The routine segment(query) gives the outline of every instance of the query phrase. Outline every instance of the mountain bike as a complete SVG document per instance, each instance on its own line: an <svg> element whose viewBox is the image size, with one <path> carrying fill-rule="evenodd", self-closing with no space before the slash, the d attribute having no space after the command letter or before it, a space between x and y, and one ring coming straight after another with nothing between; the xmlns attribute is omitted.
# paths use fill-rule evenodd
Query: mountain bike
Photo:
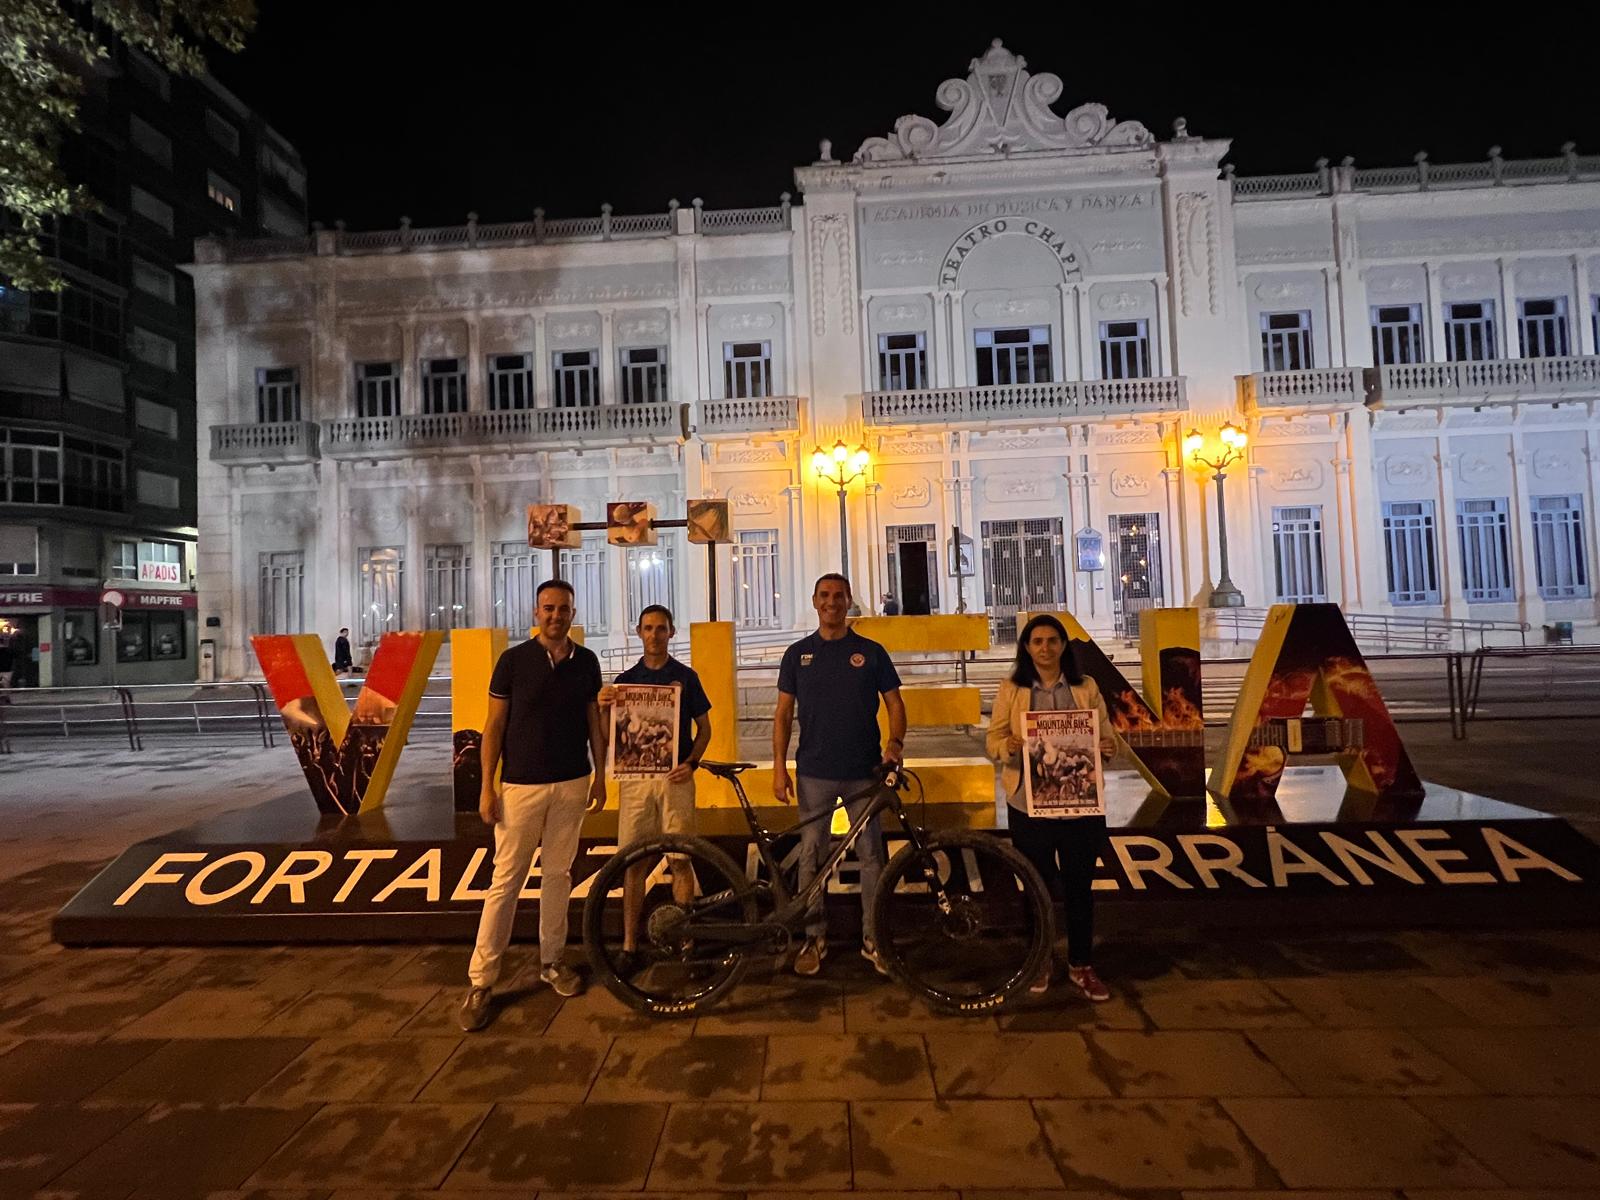
<svg viewBox="0 0 1600 1200"><path fill-rule="evenodd" d="M583 939L596 978L630 1008L659 1016L692 1016L714 1005L736 985L753 961L785 956L833 873L877 813L892 812L906 841L882 869L874 910L877 951L890 975L938 1011L973 1014L995 1010L1032 983L1048 966L1053 937L1053 912L1048 890L1032 864L1008 844L978 830L929 830L910 820L901 795L921 783L906 767L880 767L871 786L844 801L849 811L869 796L844 836L836 840L812 883L798 888L798 855L786 866L774 853L774 833L762 824L739 779L754 763L701 761L700 768L731 784L748 825L755 856L749 874L721 849L701 836L655 836L621 848L595 875L584 910ZM620 894L628 870L648 863L645 900L634 952L623 951L622 904L607 902ZM680 906L666 884L666 863L693 870L694 899ZM784 833L834 817L831 809L799 822Z"/></svg>

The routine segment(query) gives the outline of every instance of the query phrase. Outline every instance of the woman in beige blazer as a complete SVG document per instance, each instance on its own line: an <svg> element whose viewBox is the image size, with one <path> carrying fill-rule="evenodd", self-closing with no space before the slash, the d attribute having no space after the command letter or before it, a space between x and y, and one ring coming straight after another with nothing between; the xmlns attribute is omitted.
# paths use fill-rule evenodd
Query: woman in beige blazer
<svg viewBox="0 0 1600 1200"><path fill-rule="evenodd" d="M1098 1003L1110 999L1110 993L1092 967L1093 931L1093 880L1096 863L1106 835L1105 817L1045 818L1030 816L1026 811L1021 772L1024 719L1026 712L1089 708L1100 711L1101 757L1107 761L1115 755L1116 739L1105 703L1095 680L1082 674L1066 630L1055 617L1041 614L1029 619L1020 633L1014 670L998 689L986 740L987 752L1000 768L1012 842L1033 864L1058 900L1065 901L1069 983L1085 997ZM1049 970L1029 989L1037 994L1049 988Z"/></svg>

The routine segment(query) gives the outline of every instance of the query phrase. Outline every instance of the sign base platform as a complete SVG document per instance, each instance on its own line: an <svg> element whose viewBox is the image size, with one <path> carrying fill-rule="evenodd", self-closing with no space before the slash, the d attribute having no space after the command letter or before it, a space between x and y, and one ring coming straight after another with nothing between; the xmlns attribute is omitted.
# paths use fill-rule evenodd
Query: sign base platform
<svg viewBox="0 0 1600 1200"><path fill-rule="evenodd" d="M1429 783L1420 802L1382 805L1346 788L1338 767L1296 766L1286 770L1275 801L1256 811L1236 811L1214 799L1159 801L1134 772L1109 772L1106 779L1109 836L1095 888L1111 927L1147 921L1202 926L1387 927L1435 924L1600 922L1600 849L1558 816ZM322 819L308 803L278 801L227 815L132 846L84 887L53 919L53 936L62 944L156 945L352 941L467 941L473 937L492 866L492 835L474 814L454 813L448 784L392 795L382 808L359 816ZM573 937L589 880L616 848L616 815L610 810L589 817L573 872ZM1004 827L1004 804L909 806L910 819L935 827ZM701 831L742 862L755 862L739 811L713 808L701 812ZM536 861L517 912L517 937L536 937L539 872ZM857 903L835 903L828 910L843 935L860 919ZM859 890L849 861L831 885L839 893ZM793 809L762 810L770 828L793 824ZM891 855L899 846L898 830L885 829Z"/></svg>

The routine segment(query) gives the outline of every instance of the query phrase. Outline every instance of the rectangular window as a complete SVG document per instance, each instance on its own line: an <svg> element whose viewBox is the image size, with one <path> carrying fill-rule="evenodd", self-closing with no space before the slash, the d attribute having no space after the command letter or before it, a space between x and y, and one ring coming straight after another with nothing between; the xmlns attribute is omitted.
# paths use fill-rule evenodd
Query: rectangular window
<svg viewBox="0 0 1600 1200"><path fill-rule="evenodd" d="M1307 310L1290 312L1262 313L1260 317L1263 363L1263 370L1269 372L1311 370L1314 366L1311 335L1311 313Z"/></svg>
<svg viewBox="0 0 1600 1200"><path fill-rule="evenodd" d="M553 354L554 387L553 400L555 407L579 408L597 406L599 402L598 352L591 350L576 351L560 351Z"/></svg>
<svg viewBox="0 0 1600 1200"><path fill-rule="evenodd" d="M1434 503L1429 501L1383 502L1382 511L1389 598L1395 605L1439 604L1440 600L1435 539Z"/></svg>
<svg viewBox="0 0 1600 1200"><path fill-rule="evenodd" d="M38 532L36 527L20 525L0 525L0 577L36 575L38 570Z"/></svg>
<svg viewBox="0 0 1600 1200"><path fill-rule="evenodd" d="M1531 509L1538 591L1541 598L1548 600L1586 598L1591 595L1584 541L1582 499L1577 495L1531 497Z"/></svg>
<svg viewBox="0 0 1600 1200"><path fill-rule="evenodd" d="M1048 327L1020 328L977 330L974 335L976 378L977 386L999 386L1020 383L1051 382L1050 331Z"/></svg>
<svg viewBox="0 0 1600 1200"><path fill-rule="evenodd" d="M534 404L533 355L525 354L497 354L488 356L488 407L492 410L519 410L532 408Z"/></svg>
<svg viewBox="0 0 1600 1200"><path fill-rule="evenodd" d="M207 193L210 199L228 212L236 214L240 210L241 194L236 186L215 172L207 170Z"/></svg>
<svg viewBox="0 0 1600 1200"><path fill-rule="evenodd" d="M1277 601L1287 603L1319 603L1327 600L1324 572L1324 556L1321 506L1273 507L1272 526Z"/></svg>
<svg viewBox="0 0 1600 1200"><path fill-rule="evenodd" d="M117 662L124 663L151 661L150 641L149 613L142 611L124 611L121 616L121 625L115 634Z"/></svg>
<svg viewBox="0 0 1600 1200"><path fill-rule="evenodd" d="M1511 568L1508 498L1457 500L1457 524L1460 544L1462 580L1465 598L1470 602L1494 602L1515 600L1515 592Z"/></svg>
<svg viewBox="0 0 1600 1200"><path fill-rule="evenodd" d="M257 632L261 634L295 634L304 632L304 553L300 550L258 553L259 595Z"/></svg>
<svg viewBox="0 0 1600 1200"><path fill-rule="evenodd" d="M764 397L772 395L771 341L762 342L724 343L724 389L726 398Z"/></svg>
<svg viewBox="0 0 1600 1200"><path fill-rule="evenodd" d="M79 438L65 437L62 466L63 500L65 505L117 512L122 511L125 505L125 471L123 454L120 449Z"/></svg>
<svg viewBox="0 0 1600 1200"><path fill-rule="evenodd" d="M399 546L361 547L358 556L358 621L357 632L360 646L374 647L383 633L404 630L402 600L404 565L404 548Z"/></svg>
<svg viewBox="0 0 1600 1200"><path fill-rule="evenodd" d="M66 612L62 639L65 645L67 662L69 666L85 666L98 664L100 636L97 612L91 609L70 609Z"/></svg>
<svg viewBox="0 0 1600 1200"><path fill-rule="evenodd" d="M305 215L271 195L270 193L258 193L261 221L267 233L271 235L289 237L303 236L306 231Z"/></svg>
<svg viewBox="0 0 1600 1200"><path fill-rule="evenodd" d="M304 172L298 167L284 154L267 142L263 142L260 147L258 158L259 166L262 174L265 178L279 182L289 191L297 197L304 198L306 181Z"/></svg>
<svg viewBox="0 0 1600 1200"><path fill-rule="evenodd" d="M177 371L177 349L175 341L133 324L129 329L128 344L130 353L143 362L169 372Z"/></svg>
<svg viewBox="0 0 1600 1200"><path fill-rule="evenodd" d="M170 77L164 68L137 50L129 49L127 53L127 61L129 76L150 92L158 96L165 101L170 100Z"/></svg>
<svg viewBox="0 0 1600 1200"><path fill-rule="evenodd" d="M174 211L172 206L141 187L134 185L130 189L130 205L133 212L154 224L171 236L174 229Z"/></svg>
<svg viewBox="0 0 1600 1200"><path fill-rule="evenodd" d="M738 628L747 629L776 628L781 626L778 545L778 530L739 530L732 552L733 584L735 621Z"/></svg>
<svg viewBox="0 0 1600 1200"><path fill-rule="evenodd" d="M177 543L165 542L141 541L137 544L138 582L149 583L179 584L183 582L183 546Z"/></svg>
<svg viewBox="0 0 1600 1200"><path fill-rule="evenodd" d="M175 409L140 396L135 399L137 425L141 429L156 433L171 439L178 438L178 414Z"/></svg>
<svg viewBox="0 0 1600 1200"><path fill-rule="evenodd" d="M0 497L14 503L27 504L58 505L62 503L62 436L58 433L16 429L0 430Z"/></svg>
<svg viewBox="0 0 1600 1200"><path fill-rule="evenodd" d="M181 659L185 657L185 622L181 612L152 611L148 615L150 634L151 658L156 661Z"/></svg>
<svg viewBox="0 0 1600 1200"><path fill-rule="evenodd" d="M1101 377L1105 379L1142 378L1151 375L1151 360L1147 320L1132 320L1100 323Z"/></svg>
<svg viewBox="0 0 1600 1200"><path fill-rule="evenodd" d="M425 547L425 602L428 629L445 630L470 627L472 623L471 604L471 557L461 544L434 544Z"/></svg>
<svg viewBox="0 0 1600 1200"><path fill-rule="evenodd" d="M491 556L491 586L494 624L507 629L511 640L517 641L529 638L532 627L534 606L534 589L540 580L537 576L545 551L532 549L523 542L510 541L499 543Z"/></svg>
<svg viewBox="0 0 1600 1200"><path fill-rule="evenodd" d="M205 111L204 122L206 131L214 142L236 157L239 153L241 143L239 128L209 108Z"/></svg>
<svg viewBox="0 0 1600 1200"><path fill-rule="evenodd" d="M645 404L666 402L668 397L667 352L665 347L625 348L619 352L622 389L622 402L628 404Z"/></svg>
<svg viewBox="0 0 1600 1200"><path fill-rule="evenodd" d="M465 360L459 358L423 359L421 366L422 407L424 413L453 413L467 411Z"/></svg>
<svg viewBox="0 0 1600 1200"><path fill-rule="evenodd" d="M69 342L111 357L122 357L122 304L119 297L76 281L68 286L59 294L60 314L60 336ZM158 345L153 352L165 356L164 348ZM156 339L162 343L166 343L166 339Z"/></svg>
<svg viewBox="0 0 1600 1200"><path fill-rule="evenodd" d="M1372 306L1372 333L1374 361L1380 365L1396 365L1426 362L1420 305Z"/></svg>
<svg viewBox="0 0 1600 1200"><path fill-rule="evenodd" d="M357 363L355 369L356 415L365 418L398 416L400 411L400 374L398 364L391 362Z"/></svg>
<svg viewBox="0 0 1600 1200"><path fill-rule="evenodd" d="M1498 345L1494 301L1486 301L1449 303L1445 304L1445 324L1447 360L1454 362L1491 360L1498 357Z"/></svg>
<svg viewBox="0 0 1600 1200"><path fill-rule="evenodd" d="M1523 358L1563 357L1569 354L1569 342L1566 297L1522 300L1518 301L1520 338Z"/></svg>
<svg viewBox="0 0 1600 1200"><path fill-rule="evenodd" d="M179 482L177 478L166 474L139 469L136 473L136 499L140 504L158 508L175 509L180 506Z"/></svg>
<svg viewBox="0 0 1600 1200"><path fill-rule="evenodd" d="M878 341L879 369L879 387L883 392L921 389L929 386L927 368L926 337L924 333L879 334Z"/></svg>
<svg viewBox="0 0 1600 1200"><path fill-rule="evenodd" d="M175 302L175 278L171 272L140 256L134 254L131 258L132 278L135 287L168 303Z"/></svg>
<svg viewBox="0 0 1600 1200"><path fill-rule="evenodd" d="M172 165L172 143L170 138L136 115L130 115L130 140L133 146L143 154L163 167L170 169Z"/></svg>
<svg viewBox="0 0 1600 1200"><path fill-rule="evenodd" d="M119 541L111 542L109 561L109 577L115 579L137 580L138 543L131 541Z"/></svg>
<svg viewBox="0 0 1600 1200"><path fill-rule="evenodd" d="M256 370L257 422L263 424L297 422L302 419L299 375L297 367L269 367Z"/></svg>
<svg viewBox="0 0 1600 1200"><path fill-rule="evenodd" d="M576 620L588 633L603 634L609 632L609 599L607 583L607 545L604 535L584 534L580 549L560 551L561 577L573 583L575 591Z"/></svg>
<svg viewBox="0 0 1600 1200"><path fill-rule="evenodd" d="M628 548L625 552L625 564L628 594L627 620L630 627L636 627L642 610L651 604L662 604L676 614L675 575L676 552L674 538L663 534L657 546Z"/></svg>

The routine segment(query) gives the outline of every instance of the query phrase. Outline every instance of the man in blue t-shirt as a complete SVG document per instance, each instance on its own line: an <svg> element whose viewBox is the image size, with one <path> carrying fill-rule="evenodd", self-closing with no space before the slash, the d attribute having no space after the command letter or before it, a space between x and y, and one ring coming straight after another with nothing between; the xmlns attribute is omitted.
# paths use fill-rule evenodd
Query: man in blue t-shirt
<svg viewBox="0 0 1600 1200"><path fill-rule="evenodd" d="M901 681L883 646L852 631L846 622L853 598L847 577L832 572L817 579L811 600L818 615L818 631L787 648L780 667L773 737L775 799L789 804L793 787L787 767L790 732L798 704L801 733L796 759L801 820L830 812L839 798L849 798L873 786L873 770L882 763L898 763L903 759L906 713L899 691ZM878 818L874 818L855 844L863 909L863 955L882 973L887 973L877 953L872 907L885 856ZM799 885L802 889L814 879L828 852L829 822L825 815L802 827ZM816 975L827 952L825 916L820 898L809 914L806 938L793 967L801 975ZM888 714L890 737L880 750L877 716L880 695ZM853 821L870 802L870 794L848 807Z"/></svg>
<svg viewBox="0 0 1600 1200"><path fill-rule="evenodd" d="M710 703L696 671L672 657L667 650L676 628L672 614L664 605L652 604L642 609L637 628L643 651L640 661L617 676L615 683L678 686L677 766L658 779L619 779L618 845L623 846L661 834L695 834L695 772L711 738ZM613 965L627 978L637 968L636 941L642 915L646 881L653 862L639 862L625 873L623 902L624 958ZM695 879L689 862L670 855L674 901L685 908L693 901ZM609 729L615 686L602 687L598 699Z"/></svg>

